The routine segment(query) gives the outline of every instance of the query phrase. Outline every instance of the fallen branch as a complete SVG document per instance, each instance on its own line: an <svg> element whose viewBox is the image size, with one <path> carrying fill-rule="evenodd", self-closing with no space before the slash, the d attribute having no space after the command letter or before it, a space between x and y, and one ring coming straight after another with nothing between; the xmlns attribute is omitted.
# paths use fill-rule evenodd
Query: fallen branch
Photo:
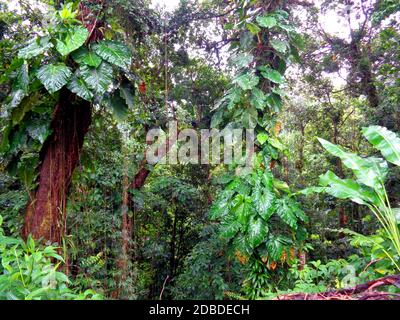
<svg viewBox="0 0 400 320"><path fill-rule="evenodd" d="M275 298L275 300L400 300L400 294L377 291L374 289L385 286L394 286L400 289L400 274L396 275L392 275L373 280L366 283L357 285L351 288L330 291L319 293L294 293L282 295Z"/></svg>

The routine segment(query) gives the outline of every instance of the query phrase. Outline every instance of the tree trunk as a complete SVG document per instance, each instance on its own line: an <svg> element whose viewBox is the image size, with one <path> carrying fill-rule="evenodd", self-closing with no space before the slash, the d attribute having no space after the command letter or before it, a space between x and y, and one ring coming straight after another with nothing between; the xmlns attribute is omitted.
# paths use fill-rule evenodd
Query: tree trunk
<svg viewBox="0 0 400 320"><path fill-rule="evenodd" d="M35 239L42 238L53 243L56 242L60 245L65 228L67 195L73 172L77 165L79 160L80 151L91 121L91 104L85 101L81 101L76 104L72 102L76 97L66 90L61 90L59 102L55 108L51 124L52 134L45 143L40 154L41 163L39 171L38 187L30 194L30 198L28 202L23 230L23 236L26 238L30 233Z"/></svg>

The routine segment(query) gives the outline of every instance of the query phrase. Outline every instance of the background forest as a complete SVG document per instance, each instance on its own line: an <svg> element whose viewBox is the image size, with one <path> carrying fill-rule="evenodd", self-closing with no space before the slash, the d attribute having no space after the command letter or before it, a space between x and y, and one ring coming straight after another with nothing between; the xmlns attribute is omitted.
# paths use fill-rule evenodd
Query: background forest
<svg viewBox="0 0 400 320"><path fill-rule="evenodd" d="M346 288L359 288L347 298L393 299L400 297L400 80L400 3L395 0L216 0L165 2L170 10L164 9L161 1L137 0L87 0L77 1L36 0L0 1L0 156L0 299L267 299L311 296L317 299L322 292L347 295ZM152 165L145 160L146 134L150 128L168 129L168 121L177 121L178 129L247 128L256 130L254 166L250 169L237 164L202 164Z"/></svg>

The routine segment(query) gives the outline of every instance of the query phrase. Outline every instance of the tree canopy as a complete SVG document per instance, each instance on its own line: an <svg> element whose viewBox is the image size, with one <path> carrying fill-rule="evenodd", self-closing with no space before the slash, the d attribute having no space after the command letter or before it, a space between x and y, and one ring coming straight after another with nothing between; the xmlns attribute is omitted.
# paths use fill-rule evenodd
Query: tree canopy
<svg viewBox="0 0 400 320"><path fill-rule="evenodd" d="M181 0L169 11L156 0L90 0L70 1L36 0L0 1L0 299L311 299L397 299L400 268L400 90L399 3L388 0L348 1L246 0Z"/></svg>

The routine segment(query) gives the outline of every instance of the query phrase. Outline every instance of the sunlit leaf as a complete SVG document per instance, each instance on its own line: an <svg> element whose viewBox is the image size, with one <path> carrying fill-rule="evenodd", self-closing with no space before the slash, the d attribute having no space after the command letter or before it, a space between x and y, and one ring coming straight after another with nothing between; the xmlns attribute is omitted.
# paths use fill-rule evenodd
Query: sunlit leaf
<svg viewBox="0 0 400 320"><path fill-rule="evenodd" d="M43 65L38 71L37 76L38 78L49 92L49 93L53 93L61 89L65 85L66 85L72 74L71 70L66 65L62 63L54 64Z"/></svg>
<svg viewBox="0 0 400 320"><path fill-rule="evenodd" d="M120 67L127 70L130 68L131 60L131 53L128 47L123 44L117 42L106 40L104 40L99 43L93 46L94 52L99 56L110 63Z"/></svg>
<svg viewBox="0 0 400 320"><path fill-rule="evenodd" d="M363 134L373 146L379 150L385 158L388 161L400 167L400 139L395 133L390 131L384 127L378 126L371 126L362 129Z"/></svg>

